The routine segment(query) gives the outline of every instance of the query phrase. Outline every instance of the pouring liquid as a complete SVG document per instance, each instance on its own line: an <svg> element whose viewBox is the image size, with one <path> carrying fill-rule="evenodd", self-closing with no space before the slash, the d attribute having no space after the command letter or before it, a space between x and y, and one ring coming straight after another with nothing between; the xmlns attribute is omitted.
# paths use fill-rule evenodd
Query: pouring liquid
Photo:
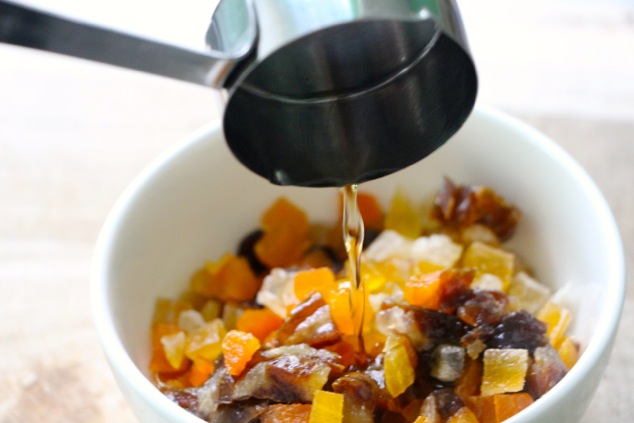
<svg viewBox="0 0 634 423"><path fill-rule="evenodd" d="M365 285L360 273L361 255L364 237L364 225L357 201L357 197L358 185L353 185L347 185L342 189L343 193L343 219L342 224L344 244L347 252L348 266L348 270L350 278L350 304L351 316L354 326L354 334L357 344L356 349L358 361L365 361L365 350L363 338L363 328L366 303L365 298Z"/></svg>

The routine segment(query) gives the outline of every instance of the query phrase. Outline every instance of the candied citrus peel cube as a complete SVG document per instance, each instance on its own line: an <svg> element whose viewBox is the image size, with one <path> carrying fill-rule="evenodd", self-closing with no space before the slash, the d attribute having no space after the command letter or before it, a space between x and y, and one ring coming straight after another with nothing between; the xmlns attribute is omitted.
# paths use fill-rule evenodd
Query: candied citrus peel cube
<svg viewBox="0 0 634 423"><path fill-rule="evenodd" d="M312 294L317 292L321 293L323 298L327 298L330 292L337 287L335 276L331 269L326 267L322 267L320 268L307 270L298 272L294 278L294 291L295 295L300 302L303 301Z"/></svg>
<svg viewBox="0 0 634 423"><path fill-rule="evenodd" d="M176 368L172 367L172 362L168 359L162 340L164 336L170 336L179 333L180 329L177 325L170 323L155 323L152 328L152 355L149 366L149 370L154 373L173 374L182 372L186 370L188 364L186 360L181 360L180 365Z"/></svg>
<svg viewBox="0 0 634 423"><path fill-rule="evenodd" d="M165 335L161 337L160 341L163 346L165 356L173 369L179 369L181 366L185 357L186 334L182 331L179 331L172 334Z"/></svg>
<svg viewBox="0 0 634 423"><path fill-rule="evenodd" d="M311 408L309 422L312 423L342 423L343 419L344 396L342 394L321 390L317 390L314 395L313 403Z"/></svg>
<svg viewBox="0 0 634 423"><path fill-rule="evenodd" d="M577 361L579 357L579 348L578 344L573 341L570 337L564 337L559 344L557 350L568 370L572 368Z"/></svg>
<svg viewBox="0 0 634 423"><path fill-rule="evenodd" d="M512 279L511 283L508 290L508 294L515 309L518 310L523 309L528 311L533 314L537 313L542 306L548 301L552 294L551 290L546 286L538 282L533 278L524 272L518 272Z"/></svg>
<svg viewBox="0 0 634 423"><path fill-rule="evenodd" d="M477 274L475 283L481 274L490 274L499 278L502 282L502 289L505 293L511 282L514 270L515 256L511 253L480 242L473 242L467 249L464 254L462 261L464 267L470 267L476 269Z"/></svg>
<svg viewBox="0 0 634 423"><path fill-rule="evenodd" d="M571 312L567 309L553 302L548 301L539 311L536 317L547 325L547 335L550 342L555 348L557 348L567 329L572 318Z"/></svg>
<svg viewBox="0 0 634 423"><path fill-rule="evenodd" d="M405 336L392 335L387 337L384 348L384 368L386 388L392 397L396 397L403 393L408 387L412 385L415 379L416 355L414 350L409 340Z"/></svg>
<svg viewBox="0 0 634 423"><path fill-rule="evenodd" d="M193 360L205 360L213 362L218 358L221 353L221 344L226 332L222 319L216 319L211 322L207 322L188 337L185 353L187 357Z"/></svg>
<svg viewBox="0 0 634 423"><path fill-rule="evenodd" d="M414 239L421 235L422 231L422 219L421 214L403 189L397 189L392 199L385 217L385 229L393 230L406 237Z"/></svg>
<svg viewBox="0 0 634 423"><path fill-rule="evenodd" d="M469 397L479 395L480 387L482 380L482 364L480 360L472 359L469 358L465 360L464 370L460 376L456 381L454 387L454 392L464 400Z"/></svg>
<svg viewBox="0 0 634 423"><path fill-rule="evenodd" d="M230 330L225 336L222 342L222 349L225 365L228 371L233 376L239 376L253 356L260 348L260 341L252 334L236 330Z"/></svg>
<svg viewBox="0 0 634 423"><path fill-rule="evenodd" d="M527 350L523 349L486 349L483 355L483 370L482 381L480 390L482 396L488 396L497 394L518 392L523 389L528 368L529 355Z"/></svg>

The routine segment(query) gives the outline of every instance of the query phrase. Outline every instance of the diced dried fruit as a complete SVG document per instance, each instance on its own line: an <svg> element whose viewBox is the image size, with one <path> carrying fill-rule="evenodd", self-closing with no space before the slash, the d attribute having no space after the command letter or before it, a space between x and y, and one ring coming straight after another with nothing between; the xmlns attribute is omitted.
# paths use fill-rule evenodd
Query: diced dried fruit
<svg viewBox="0 0 634 423"><path fill-rule="evenodd" d="M458 346L446 344L440 344L434 351L432 355L432 365L430 373L431 376L443 382L453 382L460 377L463 371L465 359L465 353L464 349Z"/></svg>
<svg viewBox="0 0 634 423"><path fill-rule="evenodd" d="M472 326L477 326L485 324L490 325L497 325L507 313L506 307L508 303L507 297L497 292L479 290L474 292L470 298L463 302L457 311L457 316L466 323Z"/></svg>
<svg viewBox="0 0 634 423"><path fill-rule="evenodd" d="M514 263L515 259L512 253L478 242L474 242L466 250L462 260L463 266L476 269L478 273L476 279L483 274L491 274L498 277L503 282L503 291L506 291L510 284L514 269Z"/></svg>
<svg viewBox="0 0 634 423"><path fill-rule="evenodd" d="M203 359L194 360L192 365L189 371L189 383L194 387L199 387L203 385L209 378L215 369L214 363Z"/></svg>
<svg viewBox="0 0 634 423"><path fill-rule="evenodd" d="M558 347L559 343L564 335L567 328L571 320L572 316L571 312L567 309L553 302L548 301L537 313L537 319L547 324L547 335L550 342L554 347Z"/></svg>
<svg viewBox="0 0 634 423"><path fill-rule="evenodd" d="M219 319L216 319L211 322L209 322L200 327L189 336L185 352L188 358L195 360L204 360L212 362L218 358L222 351L221 344L226 332L223 321Z"/></svg>
<svg viewBox="0 0 634 423"><path fill-rule="evenodd" d="M155 323L152 328L152 355L149 367L151 372L161 374L171 374L178 375L187 369L188 363L184 360L180 360L180 365L175 368L172 364L176 360L169 360L164 347L162 340L165 336L172 336L181 332L177 325L169 323Z"/></svg>
<svg viewBox="0 0 634 423"><path fill-rule="evenodd" d="M523 389L528 368L528 363L529 355L527 350L523 349L488 349L484 351L483 360L483 374L481 388L481 395L486 396L504 393L509 393L518 392Z"/></svg>
<svg viewBox="0 0 634 423"><path fill-rule="evenodd" d="M488 338L487 345L492 348L515 348L526 349L532 352L535 348L543 346L547 344L546 331L545 325L527 311L521 310L505 315L502 319L499 324L497 324Z"/></svg>
<svg viewBox="0 0 634 423"><path fill-rule="evenodd" d="M504 199L487 187L477 186L455 185L448 177L445 181L434 201L433 216L449 227L456 229L465 228L477 223L490 228L501 241L505 241L513 235L521 214L517 208L506 203Z"/></svg>
<svg viewBox="0 0 634 423"><path fill-rule="evenodd" d="M577 361L579 357L579 345L575 342L569 337L564 337L561 341L557 350L568 370L572 368Z"/></svg>
<svg viewBox="0 0 634 423"><path fill-rule="evenodd" d="M475 414L467 407L465 406L461 408L448 419L447 419L446 423L480 423Z"/></svg>
<svg viewBox="0 0 634 423"><path fill-rule="evenodd" d="M260 343L256 337L249 333L233 330L226 334L222 342L222 350L224 357L224 362L228 371L232 376L236 376L240 375L254 354L260 347Z"/></svg>
<svg viewBox="0 0 634 423"><path fill-rule="evenodd" d="M512 279L508 292L510 298L515 309L519 310L522 309L534 314L546 303L552 294L551 290L543 284L541 284L524 272L518 272Z"/></svg>
<svg viewBox="0 0 634 423"><path fill-rule="evenodd" d="M408 339L403 336L388 336L384 349L384 363L385 381L388 392L394 397L396 397L403 393L414 381L415 377L416 356Z"/></svg>
<svg viewBox="0 0 634 423"><path fill-rule="evenodd" d="M162 336L160 340L164 350L165 356L173 369L179 369L182 365L185 354L185 347L186 337L184 331L179 331L172 334Z"/></svg>
<svg viewBox="0 0 634 423"><path fill-rule="evenodd" d="M309 419L311 411L311 404L274 404L269 406L266 410L260 417L261 423L309 423Z"/></svg>
<svg viewBox="0 0 634 423"><path fill-rule="evenodd" d="M294 291L295 295L299 301L303 301L310 295L314 293L321 293L322 297L327 298L328 293L337 287L334 274L330 268L322 267L323 268L312 269L298 272L294 278Z"/></svg>
<svg viewBox="0 0 634 423"><path fill-rule="evenodd" d="M385 229L396 231L402 235L409 238L414 239L420 236L422 231L422 219L420 214L413 203L404 190L399 189L395 192L385 217Z"/></svg>
<svg viewBox="0 0 634 423"><path fill-rule="evenodd" d="M480 423L501 423L519 412L530 405L534 401L528 393L522 392L521 393L501 394L490 396L475 396L467 399L468 405L475 415Z"/></svg>
<svg viewBox="0 0 634 423"><path fill-rule="evenodd" d="M558 352L549 344L536 349L533 355L533 360L531 364L527 375L526 382L527 391L536 399L540 397L547 392L559 382L567 373L567 369Z"/></svg>
<svg viewBox="0 0 634 423"><path fill-rule="evenodd" d="M454 392L464 400L470 397L479 395L480 391L480 386L482 382L482 364L480 360L472 359L470 358L465 361L464 369L462 373L455 383L454 388Z"/></svg>
<svg viewBox="0 0 634 423"><path fill-rule="evenodd" d="M264 214L261 221L261 226L263 230L263 235L255 244L254 250L259 261L270 268L279 267L288 267L299 261L306 250L310 247L309 226L306 214L286 199L281 198L272 205Z"/></svg>
<svg viewBox="0 0 634 423"><path fill-rule="evenodd" d="M342 423L343 419L344 396L341 394L320 390L315 393L310 414L309 423Z"/></svg>
<svg viewBox="0 0 634 423"><path fill-rule="evenodd" d="M240 331L252 333L261 342L263 342L269 334L279 328L283 324L284 320L275 313L270 310L265 308L266 309L247 309L241 314L236 323L236 329Z"/></svg>

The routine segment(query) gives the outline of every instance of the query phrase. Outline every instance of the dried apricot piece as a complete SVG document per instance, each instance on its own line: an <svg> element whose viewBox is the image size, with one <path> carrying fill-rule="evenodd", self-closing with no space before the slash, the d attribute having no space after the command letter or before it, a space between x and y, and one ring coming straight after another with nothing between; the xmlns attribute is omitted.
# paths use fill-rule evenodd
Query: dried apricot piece
<svg viewBox="0 0 634 423"><path fill-rule="evenodd" d="M230 330L225 336L222 342L222 350L224 357L224 363L230 375L235 376L240 375L256 351L260 350L260 342L253 334L235 330Z"/></svg>
<svg viewBox="0 0 634 423"><path fill-rule="evenodd" d="M261 423L309 423L311 408L311 404L271 404L260 417Z"/></svg>
<svg viewBox="0 0 634 423"><path fill-rule="evenodd" d="M209 379L210 375L214 372L215 368L214 363L203 359L194 360L192 365L189 371L189 383L194 387L200 387Z"/></svg>
<svg viewBox="0 0 634 423"><path fill-rule="evenodd" d="M271 310L265 308L263 309L247 309L241 314L236 323L236 329L240 331L252 333L261 342L263 342L269 334L279 328L284 321L283 319Z"/></svg>
<svg viewBox="0 0 634 423"><path fill-rule="evenodd" d="M336 287L335 275L330 268L324 267L313 269L298 272L294 278L294 291L295 295L300 302L303 301L312 294L318 292L322 294L322 297L327 298L330 291Z"/></svg>

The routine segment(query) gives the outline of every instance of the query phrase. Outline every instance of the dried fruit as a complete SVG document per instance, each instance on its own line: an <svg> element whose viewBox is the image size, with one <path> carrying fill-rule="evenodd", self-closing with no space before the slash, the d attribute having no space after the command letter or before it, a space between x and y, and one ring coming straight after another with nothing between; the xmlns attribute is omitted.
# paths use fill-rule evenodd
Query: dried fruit
<svg viewBox="0 0 634 423"><path fill-rule="evenodd" d="M488 396L497 394L518 392L523 389L528 368L528 363L529 355L527 350L523 349L488 349L484 351L483 360L483 371L482 382L480 390L482 396Z"/></svg>
<svg viewBox="0 0 634 423"><path fill-rule="evenodd" d="M309 422L312 423L342 423L343 419L344 396L341 394L320 390L315 392L311 410Z"/></svg>
<svg viewBox="0 0 634 423"><path fill-rule="evenodd" d="M224 357L224 363L230 375L235 376L240 375L254 354L260 347L260 343L256 337L249 333L233 330L226 334L222 342L222 350Z"/></svg>

